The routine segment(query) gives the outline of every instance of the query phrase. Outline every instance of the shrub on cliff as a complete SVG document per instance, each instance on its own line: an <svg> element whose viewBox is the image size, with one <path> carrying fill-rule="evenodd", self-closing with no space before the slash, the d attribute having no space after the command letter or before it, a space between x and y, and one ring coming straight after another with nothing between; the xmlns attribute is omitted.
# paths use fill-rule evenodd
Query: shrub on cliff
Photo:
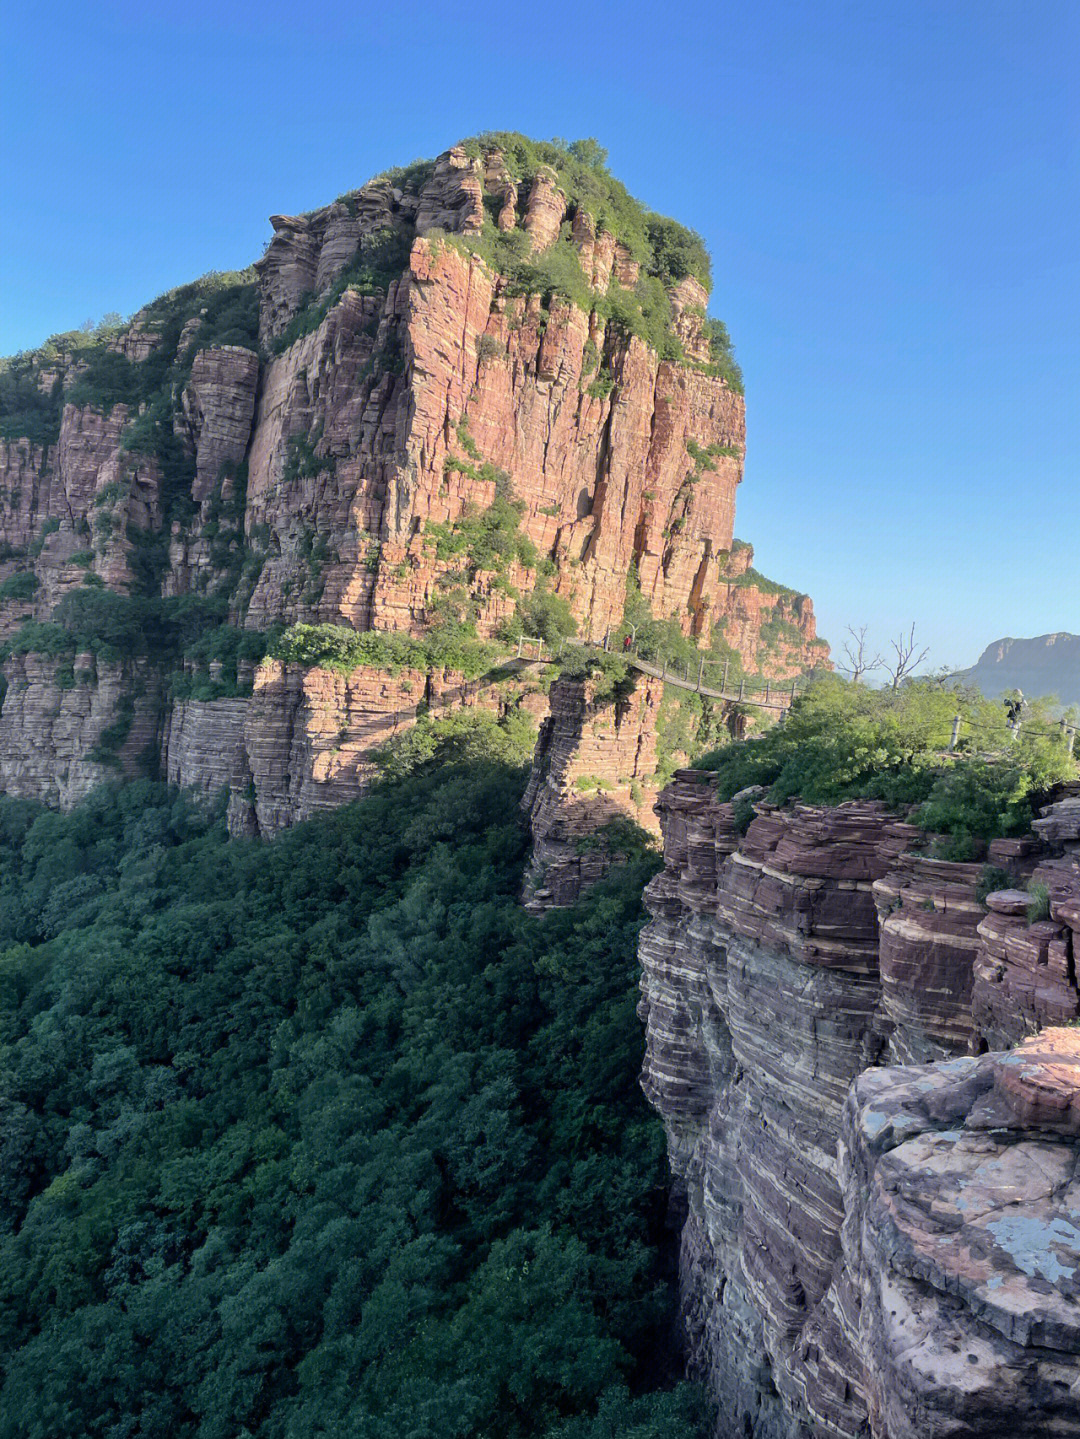
<svg viewBox="0 0 1080 1439"><path fill-rule="evenodd" d="M829 674L815 682L793 705L784 724L774 726L766 734L702 757L695 765L717 771L720 797L725 800L752 783L767 786L769 801L782 804L792 799L829 804L852 798L878 798L896 806L917 806L910 817L930 832L943 836L938 852L948 858L977 858L990 837L1022 832L1030 822L1038 795L1052 784L1077 772L1058 729L1041 725L1038 710L1016 740L1010 740L1003 709L972 690L954 690L934 681L913 681L897 689L873 690ZM956 714L961 715L961 747L954 756L948 752Z"/></svg>
<svg viewBox="0 0 1080 1439"><path fill-rule="evenodd" d="M36 576L31 570L14 572L0 583L0 601L23 599L29 599L38 587L38 581Z"/></svg>
<svg viewBox="0 0 1080 1439"><path fill-rule="evenodd" d="M435 1439L590 1439L698 1434L692 1391L652 1389L676 1307L663 1255L667 1178L663 1131L637 1087L643 1042L636 1016L641 889L656 860L631 864L575 908L533 920L516 903L523 872L522 768L488 760L440 765L437 757L359 802L265 842L227 841L220 825L174 794L144 783L97 793L68 816L0 799L0 1437L133 1433L148 1439L332 1434Z"/></svg>
<svg viewBox="0 0 1080 1439"><path fill-rule="evenodd" d="M571 637L577 633L577 624L567 599L552 592L541 584L519 600L514 618L524 635L541 638L550 648L555 649L561 641ZM511 635L516 626L511 626Z"/></svg>
<svg viewBox="0 0 1080 1439"><path fill-rule="evenodd" d="M324 668L347 674L363 665L396 673L405 667L428 671L436 669L452 670L473 679L488 670L499 652L497 647L481 640L467 626L449 625L437 626L419 639L398 631L372 631L358 632L347 627L325 624L294 624L268 641L268 654L285 662Z"/></svg>
<svg viewBox="0 0 1080 1439"><path fill-rule="evenodd" d="M520 767L529 763L535 747L538 732L527 714L512 710L500 718L485 712L466 711L437 718L422 716L414 726L395 735L372 756L384 776L391 780L402 780L438 757L442 762L461 764L490 764Z"/></svg>

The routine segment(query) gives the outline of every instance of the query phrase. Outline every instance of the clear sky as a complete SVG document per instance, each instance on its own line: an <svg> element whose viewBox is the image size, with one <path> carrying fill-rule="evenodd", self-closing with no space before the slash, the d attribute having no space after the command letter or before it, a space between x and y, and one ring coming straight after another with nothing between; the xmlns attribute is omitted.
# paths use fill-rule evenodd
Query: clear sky
<svg viewBox="0 0 1080 1439"><path fill-rule="evenodd" d="M821 631L838 649L846 624L866 624L878 645L913 620L935 664L969 664L992 638L1080 628L1080 7L1072 0L763 0L750 4L472 0L471 4L187 0L184 5L8 0L1 29L5 55L0 138L5 198L0 244L0 354L115 310L127 315L161 291L209 270L241 267L263 251L270 213L314 208L387 166L430 155L481 129L517 129L538 137L595 135L610 151L610 167L644 202L700 230L714 257L713 312L728 322L747 381L748 455L736 526L766 573L814 595Z"/></svg>

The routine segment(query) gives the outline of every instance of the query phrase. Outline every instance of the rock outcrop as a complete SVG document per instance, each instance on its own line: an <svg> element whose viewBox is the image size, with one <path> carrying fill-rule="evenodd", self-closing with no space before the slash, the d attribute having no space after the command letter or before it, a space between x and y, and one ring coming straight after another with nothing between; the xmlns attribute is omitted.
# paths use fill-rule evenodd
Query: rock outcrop
<svg viewBox="0 0 1080 1439"><path fill-rule="evenodd" d="M984 1043L972 993L990 919L974 895L973 868L934 861L915 852L916 831L870 802L776 810L758 800L750 827L739 835L736 803L718 803L710 774L686 769L659 797L666 865L645 891L651 921L641 935L644 1091L664 1119L673 1174L687 1207L679 1267L690 1365L718 1401L718 1439L747 1434L754 1439L931 1439L944 1435L1080 1434L1080 1282L1075 1184L1080 1148L1072 1107L1080 1101L1080 1069L1034 1059L1017 1091L990 1104L987 1094L1009 1091L1012 1056L966 1054ZM1072 913L1063 882L1051 910L1058 931ZM1039 1098L1046 1073L1053 1092Z"/></svg>
<svg viewBox="0 0 1080 1439"><path fill-rule="evenodd" d="M764 675L781 681L820 668L831 668L828 645L817 637L816 619L811 598L765 579L753 569L754 551L751 545L735 540L730 556L722 568L714 622L725 643L734 651L747 675Z"/></svg>
<svg viewBox="0 0 1080 1439"><path fill-rule="evenodd" d="M938 1436L1057 1439L1080 1431L1080 1029L1051 1029L1007 1052L906 1069L869 1070L856 1081L845 1107L839 1162L845 1197L842 1278L872 1433L890 1439L934 1439Z"/></svg>
<svg viewBox="0 0 1080 1439"><path fill-rule="evenodd" d="M1034 871L1033 882L1047 885L1047 917L1028 921L1032 895L1023 891L1004 891L987 896L988 913L978 927L978 949L974 964L972 1007L974 1028L981 1042L991 1049L1013 1044L1045 1027L1080 1021L1080 985L1077 964L1080 954L1080 858L1075 856L1043 862Z"/></svg>
<svg viewBox="0 0 1080 1439"><path fill-rule="evenodd" d="M626 821L658 836L659 828L654 817L656 754L656 714L663 688L656 679L636 677L632 675L622 693L602 693L602 681L562 678L551 687L549 715L542 722L529 784L523 800L533 841L524 891L526 907L537 911L574 902L586 888L600 878L632 841L626 830Z"/></svg>
<svg viewBox="0 0 1080 1439"><path fill-rule="evenodd" d="M163 297L99 343L60 336L19 370L30 407L26 438L0 441L0 640L19 635L6 666L13 696L22 682L23 653L60 656L64 673L77 648L152 670L160 766L176 780L209 791L229 783L234 824L266 830L357 792L366 780L383 713L415 716L390 675L356 677L354 700L318 677L284 679L272 663L255 675L259 636L301 622L419 635L468 618L482 638L505 632L523 596L540 589L569 608L582 639L599 640L621 622L631 573L653 613L708 643L719 624L752 671L788 678L821 658L808 599L757 585L731 535L745 443L744 404L735 369L714 362L700 278L645 267L652 289L637 295L643 255L608 228L603 206L579 196L553 163L522 167L521 148L459 144L435 160L383 176L306 216L272 216L273 238L251 274L201 281ZM0 714L0 753L38 755L16 782L24 792L67 804L83 787L60 778L94 748L93 725L69 732L49 760L49 727L32 736L16 733L40 708L8 703ZM643 736L635 763L620 755L603 781L647 787L655 740ZM555 283L540 263L554 249L573 279ZM435 672L410 681L418 689L444 683ZM657 285L668 325L657 339ZM645 687L647 717L656 718L655 688ZM255 793L241 820L235 793ZM60 712L69 702L56 693L41 703ZM652 796L631 808L649 816Z"/></svg>
<svg viewBox="0 0 1080 1439"><path fill-rule="evenodd" d="M988 645L974 666L955 675L957 681L976 685L990 698L1018 688L1029 696L1055 695L1065 705L1080 704L1080 636L1062 631L1031 638L1003 638Z"/></svg>

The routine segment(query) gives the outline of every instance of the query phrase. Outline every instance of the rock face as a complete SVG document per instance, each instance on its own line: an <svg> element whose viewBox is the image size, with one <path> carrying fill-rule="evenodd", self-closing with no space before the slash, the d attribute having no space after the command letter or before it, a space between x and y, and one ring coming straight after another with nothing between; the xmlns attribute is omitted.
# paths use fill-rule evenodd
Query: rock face
<svg viewBox="0 0 1080 1439"><path fill-rule="evenodd" d="M164 742L166 779L209 799L229 789L229 826L234 833L267 835L359 797L379 772L372 754L396 735L414 725L420 712L439 717L462 709L482 708L498 714L530 705L530 675L498 688L448 673L436 675L409 668L393 674L363 665L344 675L331 670L267 661L256 672L252 698L183 701L172 705Z"/></svg>
<svg viewBox="0 0 1080 1439"><path fill-rule="evenodd" d="M235 823L267 830L356 792L372 769L364 754L385 728L374 716L416 713L388 677L358 676L353 697L323 680L221 665L241 644L205 634L210 625L259 633L300 622L422 634L462 613L488 638L513 618L519 597L541 586L568 605L583 638L598 640L621 621L631 572L653 613L704 639L725 625L751 670L787 678L821 658L808 599L757 585L731 535L745 443L744 398L711 360L703 286L690 274L668 285L669 359L602 303L612 284L632 310L641 263L583 202L571 202L550 166L522 178L496 146L457 146L430 163L382 177L307 216L272 216L273 238L254 272L220 296L201 282L154 303L108 341L108 362L61 337L27 371L40 396L70 392L54 441L0 441L0 640L21 632L16 650L55 654L83 646L154 669L155 727L164 772L207 791L230 784ZM83 787L60 777L94 748L93 726L65 734L50 761L48 730L18 733L41 710L69 705L58 692L29 708L9 700L0 714L0 747L18 791L69 804ZM580 260L582 293L569 300L538 273L535 285L500 270L493 253L539 258L555 246ZM513 543L477 548L467 526L508 509L518 529ZM642 736L636 761L620 753L605 781L646 786L651 740ZM117 613L101 590L136 601L117 641ZM31 658L5 661L12 698ZM415 690L458 683L436 673L411 680ZM26 633L26 622L67 626L66 634ZM163 634L159 601L178 605ZM237 791L256 794L240 820ZM656 694L644 690L642 704L655 719ZM36 663L34 685L45 686L47 667ZM630 808L649 816L651 798Z"/></svg>
<svg viewBox="0 0 1080 1439"><path fill-rule="evenodd" d="M874 895L878 911L880 977L882 986L882 1011L893 1024L889 1052L897 1064L925 1063L967 1051L973 1032L972 999L975 959L979 949L978 928L987 911L975 896L982 865L947 862L914 853L900 855L889 874L875 882Z"/></svg>
<svg viewBox="0 0 1080 1439"><path fill-rule="evenodd" d="M1063 705L1080 704L1080 635L1058 632L1026 639L1004 638L989 644L974 667L956 674L957 680L976 685L991 698L1018 687L1029 696L1056 695Z"/></svg>
<svg viewBox="0 0 1080 1439"><path fill-rule="evenodd" d="M9 795L40 800L62 808L72 807L102 781L141 774L157 751L160 697L154 672L141 664L107 664L89 654L77 655L70 667L59 661L28 653L7 663L7 689L4 699L5 724L0 728L0 788Z"/></svg>
<svg viewBox="0 0 1080 1439"><path fill-rule="evenodd" d="M583 890L602 876L628 842L622 822L628 820L656 835L660 832L654 816L656 753L656 714L663 686L652 678L633 678L629 691L616 695L599 695L597 680L560 679L551 688L549 713L542 723L529 784L523 802L534 844L524 892L526 907L536 910L573 903Z"/></svg>
<svg viewBox="0 0 1080 1439"><path fill-rule="evenodd" d="M905 1069L870 1070L857 1080L845 1106L840 1156L845 1202L843 1280L853 1300L850 1312L862 1364L871 1433L897 1439L921 1439L925 1436L1075 1436L1080 1425L1080 1030L1050 1029L1008 1053Z"/></svg>
<svg viewBox="0 0 1080 1439"><path fill-rule="evenodd" d="M982 1043L994 1048L1013 1044L1045 1027L1080 1020L1080 987L1077 976L1077 961L1080 956L1080 857L1075 855L1041 863L1034 871L1033 882L1048 886L1048 917L1028 922L1029 894L1008 891L987 896L989 912L978 927L978 950L975 960L972 1004L974 1025Z"/></svg>
<svg viewBox="0 0 1080 1439"><path fill-rule="evenodd" d="M1011 1085L1011 1056L967 1057L982 1042L972 1006L972 970L984 943L970 867L935 862L912 852L915 831L872 803L774 810L760 803L745 836L737 834L736 805L717 802L710 774L681 770L659 799L666 865L645 892L651 921L641 935L642 1015L646 1025L645 1093L664 1119L673 1174L688 1206L679 1266L690 1364L718 1400L718 1439L747 1434L754 1439L917 1439L948 1435L1080 1434L1076 1177L1080 1154L1072 1106L1080 1097L1080 1070L1033 1059L1007 1114L983 1098ZM1047 1073L1054 1093L1039 1099Z"/></svg>
<svg viewBox="0 0 1080 1439"><path fill-rule="evenodd" d="M784 680L818 668L831 668L828 645L817 638L816 621L811 598L767 581L753 569L754 550L752 546L736 540L721 573L715 621L725 642L736 652L746 673Z"/></svg>

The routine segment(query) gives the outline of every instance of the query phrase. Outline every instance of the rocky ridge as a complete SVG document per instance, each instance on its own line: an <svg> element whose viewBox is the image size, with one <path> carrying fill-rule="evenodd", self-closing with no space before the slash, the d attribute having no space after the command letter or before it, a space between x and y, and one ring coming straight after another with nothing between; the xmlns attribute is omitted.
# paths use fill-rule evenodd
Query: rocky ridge
<svg viewBox="0 0 1080 1439"><path fill-rule="evenodd" d="M1055 695L1066 706L1080 704L1080 635L1058 632L1030 638L1002 638L988 645L974 666L953 676L958 681L976 685L991 698L1018 688L1030 696Z"/></svg>
<svg viewBox="0 0 1080 1439"><path fill-rule="evenodd" d="M975 901L973 867L937 862L916 853L916 832L873 802L774 809L760 802L744 836L737 832L736 805L718 803L709 773L684 769L659 798L666 866L645 891L651 919L641 938L645 1093L664 1118L672 1169L686 1206L680 1266L689 1363L719 1401L718 1439L737 1433L759 1439L929 1439L943 1435L1080 1434L1080 1246L1076 1186L1080 1139L1073 1115L1080 1091L1080 1028L1038 1034L1039 1027L1080 1018L1075 964L1080 865L1073 838L1058 840L1033 873L1055 875L1047 921L1030 924L1006 895ZM1038 841L993 856L1025 883L1036 865ZM1072 836L1076 804L1065 799L1039 822L1049 834ZM1012 1055L977 1053L1004 1040L1022 1043Z"/></svg>

